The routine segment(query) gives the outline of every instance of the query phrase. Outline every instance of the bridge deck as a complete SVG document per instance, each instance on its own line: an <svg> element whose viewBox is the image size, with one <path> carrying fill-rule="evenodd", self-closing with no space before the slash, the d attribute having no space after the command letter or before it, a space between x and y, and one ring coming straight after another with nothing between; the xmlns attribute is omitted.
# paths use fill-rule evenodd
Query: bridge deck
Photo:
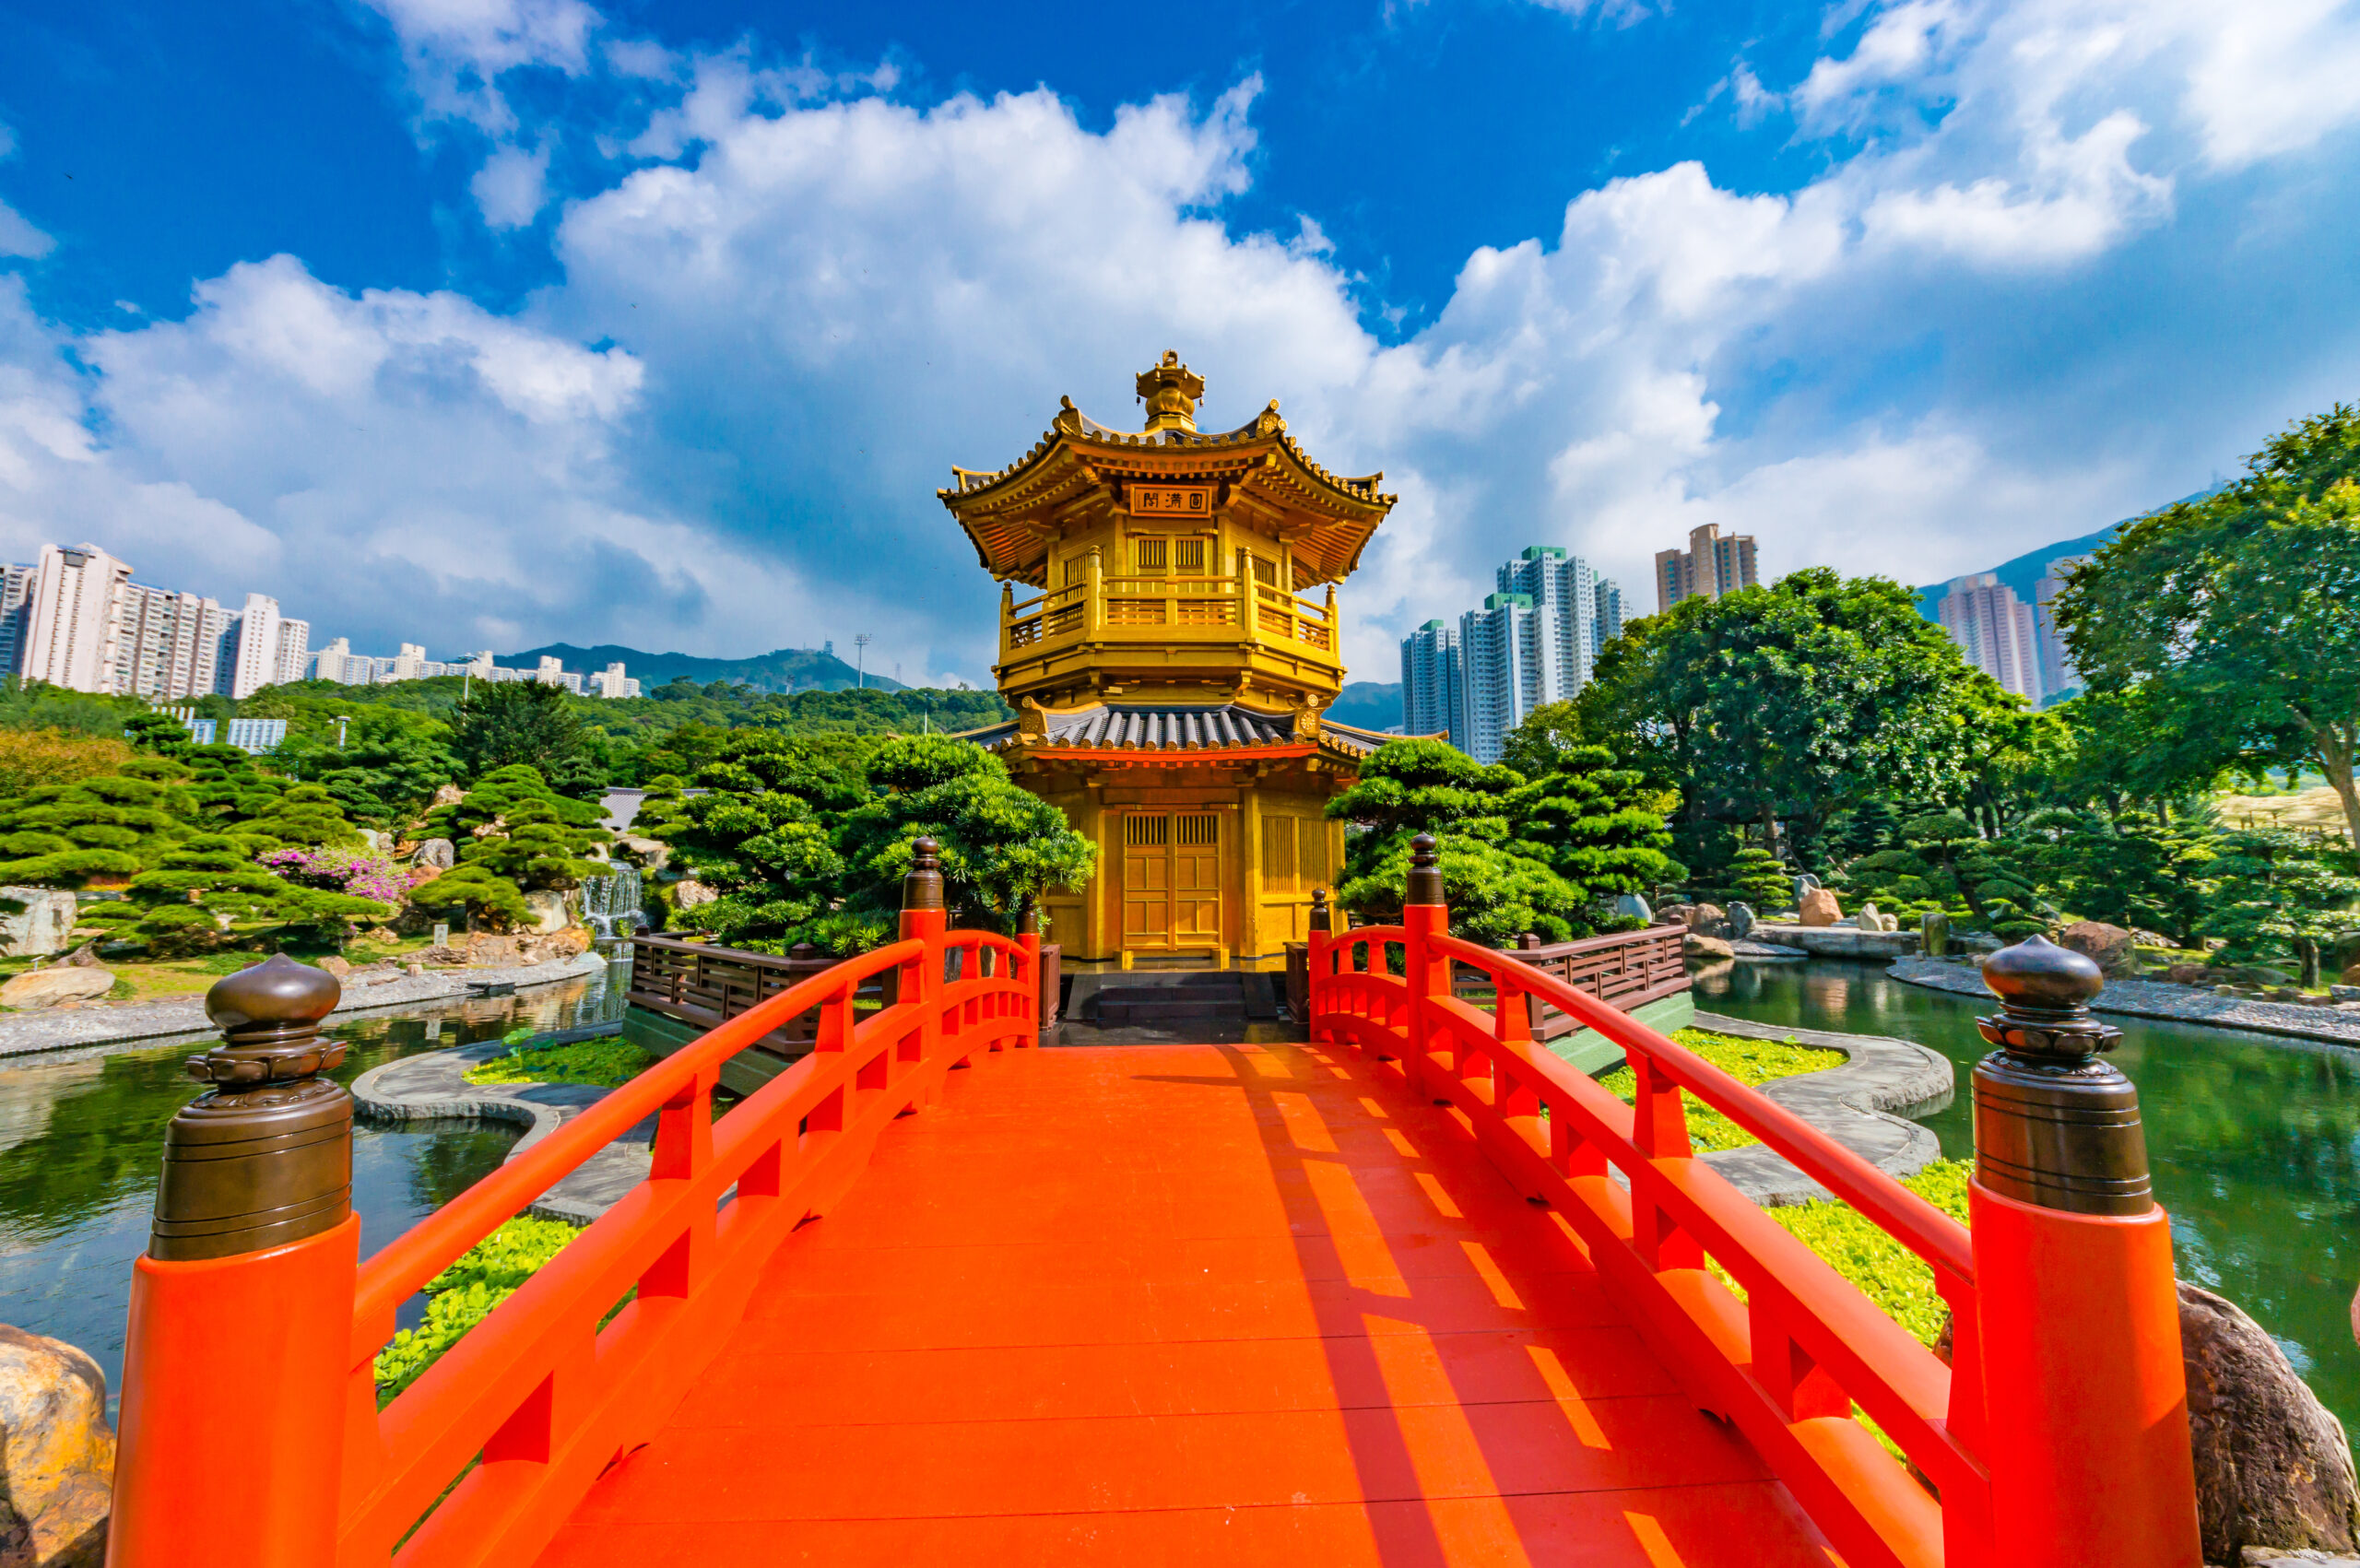
<svg viewBox="0 0 2360 1568"><path fill-rule="evenodd" d="M1584 1253L1553 1215L1525 1204L1476 1153L1451 1116L1375 1080L1362 1063L1316 1047L1237 1045L1032 1050L952 1075L940 1106L894 1125L845 1202L782 1247L736 1336L652 1444L604 1476L541 1561L551 1568L792 1562L1455 1563L1827 1564L1818 1537L1742 1440L1693 1409L1604 1295Z"/></svg>

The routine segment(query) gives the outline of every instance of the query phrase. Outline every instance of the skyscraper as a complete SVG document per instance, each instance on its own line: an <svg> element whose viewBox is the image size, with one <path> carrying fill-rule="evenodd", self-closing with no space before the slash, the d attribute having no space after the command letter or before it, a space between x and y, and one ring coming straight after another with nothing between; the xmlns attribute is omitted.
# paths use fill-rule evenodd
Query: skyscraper
<svg viewBox="0 0 2360 1568"><path fill-rule="evenodd" d="M2005 690L2026 698L2036 708L2044 698L2034 611L1991 572L1952 579L1937 607L1937 619L1961 648L1968 662L1990 676Z"/></svg>
<svg viewBox="0 0 2360 1568"><path fill-rule="evenodd" d="M125 580L119 584L113 613L113 648L111 691L167 701L207 694L217 690L218 655L230 618L216 600L195 595L144 586Z"/></svg>
<svg viewBox="0 0 2360 1568"><path fill-rule="evenodd" d="M1569 699L1584 687L1605 643L1621 631L1620 588L1598 575L1586 561L1557 547L1531 547L1496 572L1498 592L1528 595L1535 613L1530 653L1532 706Z"/></svg>
<svg viewBox="0 0 2360 1568"><path fill-rule="evenodd" d="M0 675L18 674L30 632L32 603L39 572L36 565L10 564L0 569Z"/></svg>
<svg viewBox="0 0 2360 1568"><path fill-rule="evenodd" d="M1404 733L1412 737L1442 734L1463 749L1462 673L1458 629L1438 619L1431 619L1401 642Z"/></svg>
<svg viewBox="0 0 2360 1568"><path fill-rule="evenodd" d="M1748 535L1722 536L1718 525L1707 525L1691 531L1689 550L1671 549L1657 552L1655 562L1659 610L1668 610L1682 600L1693 596L1716 597L1758 584L1754 536Z"/></svg>
<svg viewBox="0 0 2360 1568"><path fill-rule="evenodd" d="M1536 659L1539 629L1545 624L1536 614L1529 596L1520 593L1496 593L1486 597L1482 607L1461 615L1458 637L1463 665L1462 697L1463 722L1453 741L1480 763L1498 761L1506 737L1539 702L1534 700L1539 685Z"/></svg>
<svg viewBox="0 0 2360 1568"><path fill-rule="evenodd" d="M2080 690L2082 678L2056 627L2053 605L2071 570L2088 563L2087 556L2062 557L2048 563L2036 586L2034 614L2043 704L2053 702Z"/></svg>
<svg viewBox="0 0 2360 1568"><path fill-rule="evenodd" d="M307 663L309 622L281 616L275 597L249 593L224 644L215 690L234 699L242 699L268 685L288 683L303 678Z"/></svg>

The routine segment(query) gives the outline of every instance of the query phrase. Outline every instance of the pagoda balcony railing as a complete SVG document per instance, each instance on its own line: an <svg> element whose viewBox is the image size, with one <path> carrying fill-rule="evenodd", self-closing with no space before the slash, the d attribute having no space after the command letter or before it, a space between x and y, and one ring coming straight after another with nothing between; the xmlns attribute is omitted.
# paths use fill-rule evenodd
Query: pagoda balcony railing
<svg viewBox="0 0 2360 1568"><path fill-rule="evenodd" d="M1339 643L1333 588L1322 603L1300 598L1277 586L1237 576L1093 575L1091 579L1049 590L1020 602L1010 588L1003 597L1000 660L1068 642L1183 640L1244 643L1280 640L1332 659Z"/></svg>

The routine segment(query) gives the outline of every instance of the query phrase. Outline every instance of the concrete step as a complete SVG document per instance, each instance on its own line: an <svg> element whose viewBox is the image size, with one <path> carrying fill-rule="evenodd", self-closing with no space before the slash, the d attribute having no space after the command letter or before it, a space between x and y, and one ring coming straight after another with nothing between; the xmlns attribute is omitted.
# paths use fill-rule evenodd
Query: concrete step
<svg viewBox="0 0 2360 1568"><path fill-rule="evenodd" d="M1247 1015L1243 996L1224 1001L1210 998L1137 1000L1117 1000L1102 995L1095 1020L1103 1027L1140 1026L1221 1019L1244 1021Z"/></svg>

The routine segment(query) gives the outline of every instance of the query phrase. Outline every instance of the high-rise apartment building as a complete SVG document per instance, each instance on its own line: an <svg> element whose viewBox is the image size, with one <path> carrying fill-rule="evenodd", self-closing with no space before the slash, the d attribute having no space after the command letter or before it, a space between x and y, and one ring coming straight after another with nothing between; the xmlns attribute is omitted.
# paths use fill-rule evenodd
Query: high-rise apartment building
<svg viewBox="0 0 2360 1568"><path fill-rule="evenodd" d="M2086 556L2062 557L2048 563L2036 588L2036 601L2033 607L2043 705L2059 701L2080 690L2083 680L2056 626L2053 605L2071 571L2089 562Z"/></svg>
<svg viewBox="0 0 2360 1568"><path fill-rule="evenodd" d="M586 679L602 698L612 699L635 698L642 694L640 683L636 678L626 677L624 664L618 662L609 665L602 671L591 673Z"/></svg>
<svg viewBox="0 0 2360 1568"><path fill-rule="evenodd" d="M128 583L131 567L91 545L70 548L44 545L36 568L21 673L25 678L86 691L112 691L116 652L115 616L120 588Z"/></svg>
<svg viewBox="0 0 2360 1568"><path fill-rule="evenodd" d="M1716 597L1758 584L1754 536L1748 535L1722 535L1718 525L1707 525L1691 531L1688 551L1673 549L1658 552L1654 560L1659 610L1668 610L1685 598L1695 596Z"/></svg>
<svg viewBox="0 0 2360 1568"><path fill-rule="evenodd" d="M1937 619L1958 644L1969 663L1991 676L2005 690L2026 698L2036 708L2044 695L2035 612L1992 573L1985 572L1951 580L1937 606Z"/></svg>
<svg viewBox="0 0 2360 1568"><path fill-rule="evenodd" d="M1506 737L1539 702L1533 699L1540 687L1536 657L1542 621L1536 614L1529 596L1520 593L1496 593L1486 597L1482 607L1460 617L1459 642L1463 670L1461 704L1464 721L1454 741L1478 762L1490 763L1500 760Z"/></svg>
<svg viewBox="0 0 2360 1568"><path fill-rule="evenodd" d="M0 568L0 675L18 673L29 635L33 598L38 578L38 566L26 564L10 564Z"/></svg>
<svg viewBox="0 0 2360 1568"><path fill-rule="evenodd" d="M1572 699L1588 682L1599 653L1622 631L1623 614L1620 587L1597 573L1587 562L1558 547L1530 547L1497 570L1498 590L1453 627L1440 620L1429 622L1401 642L1405 731L1410 735L1446 732L1453 745L1486 763L1499 760L1506 736L1538 706Z"/></svg>
<svg viewBox="0 0 2360 1568"><path fill-rule="evenodd" d="M231 618L215 600L192 594L145 586L126 580L119 584L114 608L111 691L164 701L209 694L217 689L220 651Z"/></svg>
<svg viewBox="0 0 2360 1568"><path fill-rule="evenodd" d="M1403 733L1411 736L1442 735L1463 749L1462 675L1458 629L1436 618L1426 622L1400 643L1403 699Z"/></svg>

